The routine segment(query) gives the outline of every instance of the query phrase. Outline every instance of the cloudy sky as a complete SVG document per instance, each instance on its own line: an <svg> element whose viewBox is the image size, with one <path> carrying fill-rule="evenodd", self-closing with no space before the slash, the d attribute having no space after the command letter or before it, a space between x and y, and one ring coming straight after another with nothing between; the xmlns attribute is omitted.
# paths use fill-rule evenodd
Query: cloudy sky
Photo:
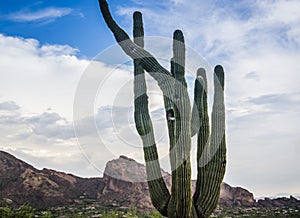
<svg viewBox="0 0 300 218"><path fill-rule="evenodd" d="M132 69L130 59L125 56L115 43L100 14L97 0L51 1L13 1L0 1L0 149L11 153L40 169L47 167L87 177L102 176L105 162L122 154L143 161L141 143L136 133L132 116ZM226 72L226 115L228 155L228 166L224 181L232 185L245 187L258 196L273 196L279 193L300 193L300 136L297 130L300 122L300 78L299 74L300 46L300 0L243 0L239 1L221 0L206 1L202 0L189 1L177 0L148 1L132 0L110 0L108 3L117 22L131 35L132 13L136 10L143 12L147 48L156 55L167 68L171 54L170 39L175 29L183 30L188 49L188 76L192 79L197 67L202 66L207 67L211 97L211 67L217 64L223 64ZM148 77L151 108L162 165L168 170L167 142L161 93L152 79Z"/></svg>

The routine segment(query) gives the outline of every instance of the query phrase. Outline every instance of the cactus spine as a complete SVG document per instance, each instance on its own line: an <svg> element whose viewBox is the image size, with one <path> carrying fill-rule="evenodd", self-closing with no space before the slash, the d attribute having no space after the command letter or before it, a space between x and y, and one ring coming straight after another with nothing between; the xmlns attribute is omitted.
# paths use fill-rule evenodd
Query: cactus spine
<svg viewBox="0 0 300 218"><path fill-rule="evenodd" d="M199 68L195 82L193 110L190 104L185 77L185 47L183 33L179 30L175 31L173 37L173 54L170 71L162 67L154 57L144 49L144 32L141 12L135 12L133 16L134 24L133 31L134 41L130 39L126 32L119 27L110 14L107 2L103 0L99 0L101 12L106 23L114 35L116 40L124 51L128 55L134 60L134 116L137 130L142 140L150 195L154 207L164 216L175 218L191 217L198 218L209 217L216 207L218 202L222 180L224 176L226 163L225 118L224 93L224 72L222 67L218 65L214 70L214 100L212 112L212 125L210 134L209 118L207 110L207 85L205 69ZM149 115L147 89L145 78L145 70L156 80L163 93L169 135L170 149L170 161L172 172L172 181L171 194L168 190L162 177L154 135L152 123ZM197 180L195 192L192 196L191 183L191 165L190 161L191 139L193 135L197 135Z"/></svg>

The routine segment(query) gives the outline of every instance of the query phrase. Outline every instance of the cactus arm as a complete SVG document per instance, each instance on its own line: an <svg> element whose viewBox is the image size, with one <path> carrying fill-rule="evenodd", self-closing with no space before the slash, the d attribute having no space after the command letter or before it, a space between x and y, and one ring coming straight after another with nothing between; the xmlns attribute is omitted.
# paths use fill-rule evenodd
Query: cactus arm
<svg viewBox="0 0 300 218"><path fill-rule="evenodd" d="M197 71L197 76L194 85L194 103L192 111L191 128L191 135L193 136L197 134L198 134L200 127L203 126L205 121L203 120L204 116L205 115L208 119L207 106L207 84L206 73L204 68L199 68Z"/></svg>
<svg viewBox="0 0 300 218"><path fill-rule="evenodd" d="M191 127L191 135L192 137L196 135L198 132L201 124L199 123L201 122L200 119L198 112L198 110L196 104L195 98L198 96L194 95L194 102L192 110ZM198 80L200 80L199 78Z"/></svg>
<svg viewBox="0 0 300 218"><path fill-rule="evenodd" d="M214 95L214 100L212 114L212 131L209 146L205 145L204 149L203 147L204 143L200 146L200 150L203 149L201 157L199 152L197 152L198 170L198 174L196 191L194 195L194 203L199 217L208 217L213 212L217 205L219 199L221 184L224 176L226 163L226 152L225 129L225 117L224 94L224 72L222 66L216 66L214 72L214 86L215 90ZM203 136L204 132L199 131L198 135L198 147L201 143L199 141L202 140L201 133ZM206 164L204 163L209 162Z"/></svg>
<svg viewBox="0 0 300 218"><path fill-rule="evenodd" d="M126 32L121 28L119 26L114 20L109 10L109 7L106 0L100 0L98 1L99 3L100 9L104 19L109 28L112 32L117 42L120 43L124 41L132 42L130 39L130 38ZM126 52L128 48L123 47L126 49Z"/></svg>
<svg viewBox="0 0 300 218"><path fill-rule="evenodd" d="M205 212L207 214L211 214L216 207L218 202L220 193L221 185L225 173L226 165L226 150L225 127L225 116L224 93L224 69L219 65L214 68L214 100L212 112L212 129L210 145L210 153L213 157L208 166L208 178L211 182L208 184L211 190L211 194L209 200L205 202L207 206Z"/></svg>
<svg viewBox="0 0 300 218"><path fill-rule="evenodd" d="M203 213L202 214L203 209L201 207L201 198L203 194L207 188L205 184L208 165L206 165L208 158L208 152L204 152L206 147L209 142L209 119L207 105L207 82L206 73L203 68L199 68L197 72L197 77L195 81L194 94L194 103L192 119L192 126L193 128L193 123L198 122L197 127L197 175L196 188L195 192L193 196L194 206L197 213L198 217L205 217ZM198 119L197 121L196 116ZM196 131L196 129L193 130Z"/></svg>
<svg viewBox="0 0 300 218"><path fill-rule="evenodd" d="M121 28L119 26L114 20L110 13L108 5L106 0L98 0L101 12L106 23L109 28L113 34L116 40L125 53L133 59L138 59L139 63L157 82L159 86L162 90L168 96L172 96L170 87L172 86L172 74L167 70L159 64L155 57L150 53L144 49L139 46L131 40L126 32Z"/></svg>
<svg viewBox="0 0 300 218"><path fill-rule="evenodd" d="M133 29L134 43L141 47L142 49L144 46L144 30L143 25L142 16L141 12L136 11L133 15ZM139 71L143 74L144 74L144 70L137 70Z"/></svg>
<svg viewBox="0 0 300 218"><path fill-rule="evenodd" d="M163 215L167 216L167 208L170 197L170 194L162 177L160 165L158 159L158 155L155 141L154 136L152 123L149 115L148 104L148 100L144 69L138 64L138 60L134 60L134 116L137 130L143 142L144 156L146 164L146 168L148 179L147 178L151 200L155 208ZM142 14L139 12L135 12L133 16L134 24L133 32L134 38L134 42L138 45L142 47L144 46L144 34L142 18Z"/></svg>

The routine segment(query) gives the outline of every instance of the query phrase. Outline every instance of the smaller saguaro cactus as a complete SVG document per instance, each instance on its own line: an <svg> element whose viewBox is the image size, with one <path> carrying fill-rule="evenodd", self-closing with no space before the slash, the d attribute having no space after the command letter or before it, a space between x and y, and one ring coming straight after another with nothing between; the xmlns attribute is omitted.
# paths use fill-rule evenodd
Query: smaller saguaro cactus
<svg viewBox="0 0 300 218"><path fill-rule="evenodd" d="M221 184L224 177L226 162L225 117L224 94L224 70L219 64L214 70L214 101L212 111L211 134L207 106L207 83L206 74L203 68L198 69L195 81L193 109L191 107L185 77L185 49L184 36L180 30L175 31L173 37L173 54L170 72L160 65L153 55L144 49L144 32L141 12L135 12L133 16L133 42L129 37L126 32L119 27L110 14L107 2L103 0L99 0L100 7L104 20L114 35L116 40L127 55L134 60L134 116L137 130L142 140L150 195L154 207L164 216L175 218L191 217L196 218L209 217L216 207L219 199ZM145 77L146 70L157 82L163 93L170 147L169 153L172 172L172 184L170 193L162 177L152 123L149 115L147 89ZM193 135L197 135L197 179L195 191L192 195L191 182L191 165L190 161L191 139Z"/></svg>

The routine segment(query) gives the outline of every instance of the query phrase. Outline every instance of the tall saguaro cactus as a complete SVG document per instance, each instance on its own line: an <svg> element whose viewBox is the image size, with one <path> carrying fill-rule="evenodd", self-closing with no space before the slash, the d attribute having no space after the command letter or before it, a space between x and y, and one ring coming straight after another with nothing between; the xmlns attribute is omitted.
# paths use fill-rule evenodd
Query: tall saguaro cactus
<svg viewBox="0 0 300 218"><path fill-rule="evenodd" d="M211 134L207 107L207 87L206 74L203 68L198 69L194 90L194 102L192 110L191 107L185 77L185 49L184 36L180 30L175 30L173 38L173 54L170 71L162 67L153 55L144 49L144 32L141 12L134 12L133 42L129 37L126 32L119 27L110 14L107 2L103 0L99 0L100 7L104 20L114 35L116 40L124 51L128 55L134 60L134 116L137 130L142 140L150 195L153 205L162 215L174 218L192 217L197 218L209 217L216 207L219 199L221 183L224 177L226 162L225 117L224 94L224 70L219 64L214 70L214 100L211 119ZM163 93L170 147L170 161L172 172L172 185L170 194L162 177L152 123L149 115L147 89L144 70L148 72L157 82ZM190 161L191 139L193 135L197 135L197 176L196 189L193 196L191 186L191 165Z"/></svg>

